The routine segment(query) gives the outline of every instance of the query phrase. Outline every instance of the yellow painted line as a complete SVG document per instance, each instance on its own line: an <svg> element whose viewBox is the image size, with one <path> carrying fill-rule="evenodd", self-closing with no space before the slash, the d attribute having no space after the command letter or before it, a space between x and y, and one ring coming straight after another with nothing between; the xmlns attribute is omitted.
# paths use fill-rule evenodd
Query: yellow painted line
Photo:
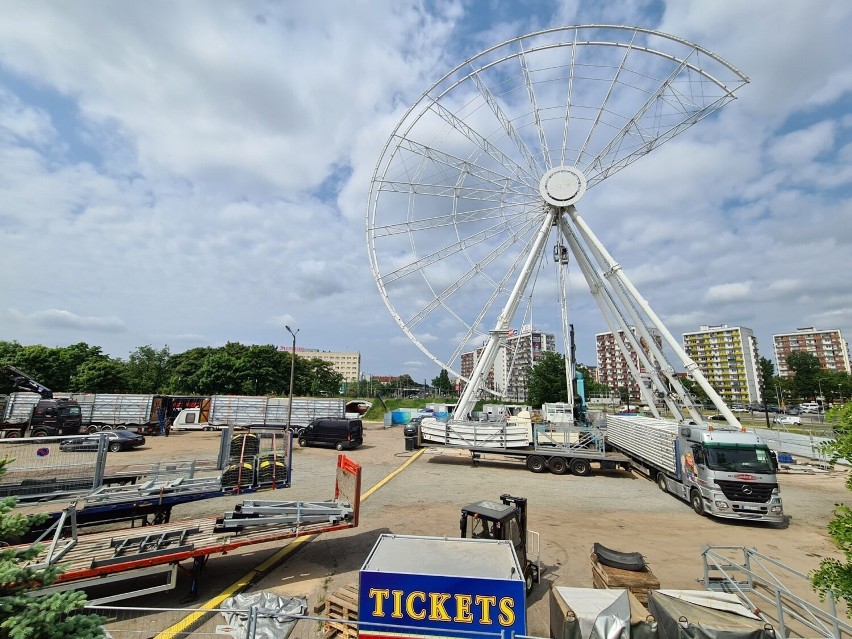
<svg viewBox="0 0 852 639"><path fill-rule="evenodd" d="M217 595L203 603L200 607L207 609L216 608L226 599L238 593L243 589L249 586L254 579L275 567L279 563L295 552L303 545L313 540L319 534L311 534L298 537L285 547L278 551L262 563L244 575ZM179 633L184 632L208 614L208 612L193 612L183 619L155 635L154 639L169 639ZM361 496L360 501L362 502L403 471L425 452L426 448L421 448L396 470L388 475Z"/></svg>

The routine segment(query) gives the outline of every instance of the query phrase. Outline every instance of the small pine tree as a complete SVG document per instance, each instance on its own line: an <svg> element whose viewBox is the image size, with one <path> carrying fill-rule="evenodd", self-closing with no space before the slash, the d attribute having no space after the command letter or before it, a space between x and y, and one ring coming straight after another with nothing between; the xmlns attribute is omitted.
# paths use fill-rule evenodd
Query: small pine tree
<svg viewBox="0 0 852 639"><path fill-rule="evenodd" d="M38 639L95 638L104 636L102 625L104 618L82 612L86 601L86 594L78 591L68 591L39 596L28 593L34 590L53 583L61 571L56 566L41 570L34 570L25 565L40 554L37 547L22 549L7 546L1 541L19 538L25 534L31 526L44 520L12 512L18 500L10 497L0 499L0 639ZM4 475L11 459L0 459L0 478Z"/></svg>

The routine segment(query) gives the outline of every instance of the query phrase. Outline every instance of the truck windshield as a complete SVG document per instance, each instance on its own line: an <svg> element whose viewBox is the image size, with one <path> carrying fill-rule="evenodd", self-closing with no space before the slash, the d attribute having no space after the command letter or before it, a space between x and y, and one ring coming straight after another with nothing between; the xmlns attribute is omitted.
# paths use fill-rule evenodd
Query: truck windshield
<svg viewBox="0 0 852 639"><path fill-rule="evenodd" d="M707 465L709 469L719 471L743 472L762 473L760 474L775 473L768 448L762 447L741 446L733 444L731 445L715 445L706 447L707 459Z"/></svg>
<svg viewBox="0 0 852 639"><path fill-rule="evenodd" d="M81 410L79 406L74 406L70 407L60 407L58 410L58 414L61 416L73 417L77 417L81 416Z"/></svg>

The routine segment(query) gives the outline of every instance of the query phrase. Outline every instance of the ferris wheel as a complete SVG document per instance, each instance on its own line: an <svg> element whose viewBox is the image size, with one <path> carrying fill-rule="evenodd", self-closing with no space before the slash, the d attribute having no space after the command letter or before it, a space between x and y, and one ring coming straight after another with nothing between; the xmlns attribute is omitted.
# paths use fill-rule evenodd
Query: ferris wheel
<svg viewBox="0 0 852 639"><path fill-rule="evenodd" d="M578 204L588 190L728 103L749 78L716 55L686 40L651 30L627 26L585 25L550 29L515 38L470 57L436 82L409 108L386 143L373 175L366 221L366 236L372 271L385 304L406 335L434 362L466 382L455 414L467 415L482 390L506 397L493 371L516 357L510 345L518 327L542 323L568 334L567 276L569 257L585 280L636 379L643 373L649 382L638 385L649 406L675 393L694 416L688 397L652 333L654 328L729 420L735 418L641 296L578 212ZM637 364L628 354L631 349L640 356ZM475 354L463 368L464 353ZM558 277L539 277L557 270Z"/></svg>

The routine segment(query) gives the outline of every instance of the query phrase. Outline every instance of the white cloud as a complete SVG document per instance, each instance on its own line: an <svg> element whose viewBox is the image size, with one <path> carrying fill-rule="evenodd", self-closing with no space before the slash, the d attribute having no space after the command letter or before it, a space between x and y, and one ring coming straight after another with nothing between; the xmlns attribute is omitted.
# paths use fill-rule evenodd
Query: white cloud
<svg viewBox="0 0 852 639"><path fill-rule="evenodd" d="M852 240L851 117L843 107L852 89L852 74L843 55L852 25L852 5L830 2L816 11L806 3L781 6L771 1L664 2L661 20L647 2L500 4L382 2L324 4L97 3L85 11L69 3L15 4L0 23L0 263L4 277L0 333L23 343L89 342L122 357L141 344L167 343L172 351L233 341L288 344L284 324L300 328L299 343L307 347L362 351L363 368L377 374L401 374L418 363L431 380L438 367L414 346L386 311L370 271L363 230L371 178L387 138L410 105L439 77L471 55L524 32L580 22L640 24L697 42L731 62L752 78L733 103L589 191L578 207L586 221L675 335L709 323L753 327L766 353L771 335L804 324L831 323L852 334L846 260ZM607 329L572 260L570 313L581 361L594 362L593 334ZM429 349L451 350L466 331L447 314L412 329ZM542 271L532 312L536 326L558 327L556 280L551 267ZM460 267L446 260L430 273L443 287L458 277ZM420 309L432 299L418 292L401 304Z"/></svg>

